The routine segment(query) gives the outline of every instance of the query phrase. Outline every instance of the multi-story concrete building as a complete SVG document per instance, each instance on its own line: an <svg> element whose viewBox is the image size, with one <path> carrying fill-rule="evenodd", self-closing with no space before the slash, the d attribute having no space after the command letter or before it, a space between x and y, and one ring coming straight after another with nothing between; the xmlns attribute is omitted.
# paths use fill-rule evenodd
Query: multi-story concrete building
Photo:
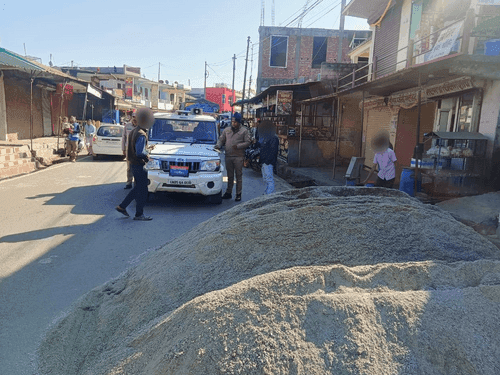
<svg viewBox="0 0 500 375"><path fill-rule="evenodd" d="M257 84L257 94L263 91L270 86L317 81L321 79L321 72L322 64L329 63L335 63L350 62L348 55L351 43L355 37L361 41L370 38L371 31L362 31L344 30L342 37L342 55L339 59L338 53L341 34L339 30L274 27L268 27L260 26L259 31L259 50Z"/></svg>

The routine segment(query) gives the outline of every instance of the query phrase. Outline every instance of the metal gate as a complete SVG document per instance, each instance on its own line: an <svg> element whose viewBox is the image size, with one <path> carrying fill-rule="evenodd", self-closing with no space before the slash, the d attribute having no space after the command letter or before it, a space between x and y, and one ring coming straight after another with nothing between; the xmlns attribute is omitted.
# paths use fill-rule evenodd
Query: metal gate
<svg viewBox="0 0 500 375"><path fill-rule="evenodd" d="M402 5L398 3L389 10L377 28L375 32L374 55L377 60L375 73L377 77L383 76L395 72L397 65L397 55L399 40Z"/></svg>

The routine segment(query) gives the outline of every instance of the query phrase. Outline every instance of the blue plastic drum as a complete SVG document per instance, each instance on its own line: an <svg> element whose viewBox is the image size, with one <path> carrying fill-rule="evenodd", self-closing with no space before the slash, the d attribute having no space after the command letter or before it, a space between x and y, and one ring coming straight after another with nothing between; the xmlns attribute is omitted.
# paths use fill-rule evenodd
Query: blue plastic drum
<svg viewBox="0 0 500 375"><path fill-rule="evenodd" d="M401 174L401 176L399 190L405 192L411 196L415 195L414 191L415 179L415 171L412 169L408 168L404 168ZM417 182L417 191L420 192L421 190L421 177Z"/></svg>

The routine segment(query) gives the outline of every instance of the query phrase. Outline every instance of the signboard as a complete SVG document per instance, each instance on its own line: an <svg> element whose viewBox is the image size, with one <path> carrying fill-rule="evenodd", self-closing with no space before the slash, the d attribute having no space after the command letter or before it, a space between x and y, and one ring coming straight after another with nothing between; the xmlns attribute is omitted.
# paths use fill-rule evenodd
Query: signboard
<svg viewBox="0 0 500 375"><path fill-rule="evenodd" d="M133 84L134 80L133 77L127 77L125 81L125 99L133 99Z"/></svg>
<svg viewBox="0 0 500 375"><path fill-rule="evenodd" d="M494 5L499 6L500 4L500 0L478 0L478 5Z"/></svg>
<svg viewBox="0 0 500 375"><path fill-rule="evenodd" d="M425 89L425 94L427 98L430 98L468 90L474 88L471 77L463 77L458 79L453 80L437 85L430 86Z"/></svg>
<svg viewBox="0 0 500 375"><path fill-rule="evenodd" d="M457 39L460 35L460 32L465 21L461 21L456 23L445 29L440 32L438 39L435 44L433 48L430 52L425 55L425 61L430 61L442 57L449 55Z"/></svg>
<svg viewBox="0 0 500 375"><path fill-rule="evenodd" d="M276 114L279 115L291 115L292 113L292 109L293 91L287 91L279 90L277 91L276 102Z"/></svg>
<svg viewBox="0 0 500 375"><path fill-rule="evenodd" d="M102 99L102 95L100 91L96 89L92 86L89 83L87 87L87 92L92 95L100 99Z"/></svg>

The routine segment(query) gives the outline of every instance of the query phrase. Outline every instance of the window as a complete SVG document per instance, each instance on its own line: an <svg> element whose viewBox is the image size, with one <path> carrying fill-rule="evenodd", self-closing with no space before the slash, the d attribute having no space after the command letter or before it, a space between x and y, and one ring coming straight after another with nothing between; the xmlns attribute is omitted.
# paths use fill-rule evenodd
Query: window
<svg viewBox="0 0 500 375"><path fill-rule="evenodd" d="M222 96L222 104L225 104L226 102L226 96L224 93Z"/></svg>
<svg viewBox="0 0 500 375"><path fill-rule="evenodd" d="M322 62L326 62L327 46L327 38L325 37L314 37L313 40L313 45L312 64L312 68L320 68Z"/></svg>
<svg viewBox="0 0 500 375"><path fill-rule="evenodd" d="M117 86L118 89L122 89L122 84L120 83L118 83Z"/></svg>
<svg viewBox="0 0 500 375"><path fill-rule="evenodd" d="M271 36L271 44L270 67L286 67L287 61L287 53L288 37L284 36Z"/></svg>
<svg viewBox="0 0 500 375"><path fill-rule="evenodd" d="M145 98L148 99L148 90L149 89L145 88Z"/></svg>
<svg viewBox="0 0 500 375"><path fill-rule="evenodd" d="M175 102L175 94L170 94L170 102Z"/></svg>

